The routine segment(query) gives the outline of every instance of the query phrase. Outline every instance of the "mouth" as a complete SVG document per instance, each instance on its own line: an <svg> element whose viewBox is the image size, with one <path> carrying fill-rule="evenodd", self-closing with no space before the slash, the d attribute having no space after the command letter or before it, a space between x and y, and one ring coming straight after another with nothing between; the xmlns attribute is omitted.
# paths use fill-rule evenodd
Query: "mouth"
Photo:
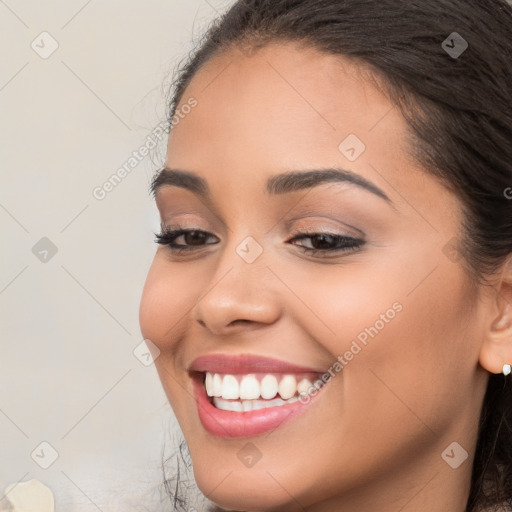
<svg viewBox="0 0 512 512"><path fill-rule="evenodd" d="M274 430L306 411L317 398L325 384L321 378L322 372L290 365L284 362L263 358L247 357L227 358L223 356L208 357L196 359L190 370L199 417L204 428L212 435L226 438L255 436Z"/></svg>

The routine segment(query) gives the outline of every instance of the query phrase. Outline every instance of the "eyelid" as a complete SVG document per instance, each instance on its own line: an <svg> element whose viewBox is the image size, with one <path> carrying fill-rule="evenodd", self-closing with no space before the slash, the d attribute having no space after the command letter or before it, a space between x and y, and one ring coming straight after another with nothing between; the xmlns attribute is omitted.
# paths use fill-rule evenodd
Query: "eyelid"
<svg viewBox="0 0 512 512"><path fill-rule="evenodd" d="M346 231L341 231L337 229L324 228L321 227L317 228L298 228L292 231L290 238L292 238L298 235L300 236L305 235L313 236L316 235L327 235L344 238L365 241L365 238Z"/></svg>
<svg viewBox="0 0 512 512"><path fill-rule="evenodd" d="M366 235L363 231L352 225L344 222L323 216L305 218L301 216L289 219L284 222L283 235L286 233L292 237L298 234L324 234L357 239L366 242ZM162 221L160 224L161 232L182 230L191 231L200 231L205 232L212 236L218 237L208 225L204 227L195 222L186 221L182 222L179 221L166 223ZM338 226L332 228L326 224L326 220ZM317 225L321 221L323 225ZM297 225L293 226L295 220ZM271 228L267 233L275 228Z"/></svg>
<svg viewBox="0 0 512 512"><path fill-rule="evenodd" d="M360 229L347 223L324 216L317 216L305 218L301 216L289 219L285 223L285 232L294 231L297 229L309 231L314 231L317 233L335 234L357 238L366 239L366 234ZM328 224L333 224L336 226L330 227ZM294 227L295 222L298 227Z"/></svg>

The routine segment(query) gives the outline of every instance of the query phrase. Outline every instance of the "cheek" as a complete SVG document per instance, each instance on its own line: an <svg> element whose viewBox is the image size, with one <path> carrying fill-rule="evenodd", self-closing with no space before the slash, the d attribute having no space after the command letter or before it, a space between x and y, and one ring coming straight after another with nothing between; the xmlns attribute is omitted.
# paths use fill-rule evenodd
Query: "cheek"
<svg viewBox="0 0 512 512"><path fill-rule="evenodd" d="M197 294L186 284L191 282L188 276L172 267L161 254L157 253L147 276L141 298L139 312L139 320L142 336L155 344L161 352L155 361L155 367L157 371L167 398L173 410L178 412L177 417L181 427L186 433L192 430L195 424L191 419L193 411L187 409L187 402L192 392L186 375L183 371L184 363L179 349L181 340L189 325L188 313L197 299ZM184 393L183 389L188 389L189 393Z"/></svg>
<svg viewBox="0 0 512 512"><path fill-rule="evenodd" d="M156 344L162 352L170 351L181 333L186 331L189 320L187 314L192 308L200 295L200 289L191 275L164 261L164 257L157 253L147 276L141 299L139 313L139 320L142 336Z"/></svg>
<svg viewBox="0 0 512 512"><path fill-rule="evenodd" d="M306 264L303 268L297 267L287 269L283 268L275 272L287 285L289 290L282 290L282 300L289 314L314 341L322 345L331 355L333 359L350 349L352 341L359 340L363 343L369 338L368 330L375 326L380 331L399 314L402 308L399 300L403 295L400 291L400 285L390 272L382 272L375 264L371 270L367 260L353 258L345 263L321 265Z"/></svg>
<svg viewBox="0 0 512 512"><path fill-rule="evenodd" d="M331 266L317 267L314 272L296 272L303 277L290 281L292 274L282 276L293 285L293 292L303 301L294 300L298 307L292 314L306 332L330 354L333 362L342 358L343 371L338 366L333 368L342 382L345 412L355 420L367 414L366 404L373 404L371 415L376 425L382 425L387 417L394 421L403 414L409 417L411 428L423 428L416 415L426 421L433 430L442 429L457 413L456 409L467 402L467 390L471 388L471 376L478 359L479 340L475 322L467 305L466 277L462 270L446 258L437 259L431 251L427 264L409 256L407 262L394 258L381 267L379 263L373 266L352 264L344 268Z"/></svg>
<svg viewBox="0 0 512 512"><path fill-rule="evenodd" d="M363 412L368 421L361 423L367 435L376 435L375 424L381 432L395 433L398 424L402 434L411 438L442 433L461 416L460 412L470 402L471 377L478 359L478 340L476 335L468 337L467 332L471 331L472 317L465 307L464 276L448 263L440 266L416 291L405 293L394 293L392 299L397 299L403 309L381 329L369 336L366 344L343 371L347 411L352 410L358 418ZM368 317L366 321L371 324L375 319ZM373 404L363 408L362 404Z"/></svg>

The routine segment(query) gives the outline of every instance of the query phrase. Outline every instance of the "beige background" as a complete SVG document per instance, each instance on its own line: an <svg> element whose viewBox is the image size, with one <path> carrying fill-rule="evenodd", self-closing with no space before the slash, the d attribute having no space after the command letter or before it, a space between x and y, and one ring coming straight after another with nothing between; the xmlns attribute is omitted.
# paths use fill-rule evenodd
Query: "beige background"
<svg viewBox="0 0 512 512"><path fill-rule="evenodd" d="M153 0L149 1L83 0L1 0L0 5L0 40L2 51L0 73L0 227L2 235L0 267L0 496L9 483L37 478L54 491L57 509L65 512L166 510L159 504L164 434L169 431L174 420L153 366L145 367L132 353L141 341L137 312L141 291L155 248L152 231L158 230L158 216L148 191L151 176L163 157L166 142L144 159L101 201L93 197L93 190L110 178L147 140L155 126L165 119L165 84L178 61L186 55L207 22L231 2L216 0ZM53 450L39 443L48 441L59 456L47 470L37 464L51 461ZM55 256L40 238L47 237L57 249Z"/></svg>

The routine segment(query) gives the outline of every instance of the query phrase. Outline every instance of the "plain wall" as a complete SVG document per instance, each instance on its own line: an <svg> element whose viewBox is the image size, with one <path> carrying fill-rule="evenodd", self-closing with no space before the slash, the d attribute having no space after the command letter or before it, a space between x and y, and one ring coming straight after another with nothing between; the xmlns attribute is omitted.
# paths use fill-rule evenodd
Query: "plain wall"
<svg viewBox="0 0 512 512"><path fill-rule="evenodd" d="M166 119L165 86L175 65L191 50L193 37L199 36L207 23L231 2L211 0L153 0L149 1L87 0L9 0L0 3L0 41L2 49L0 76L0 227L2 236L0 266L0 497L8 484L36 478L53 490L57 509L66 512L169 510L160 503L161 466L164 438L175 421L153 366L144 366L132 353L142 340L138 320L138 308L143 284L156 247L153 234L158 228L158 214L148 190L151 177L165 156L165 140L137 165L101 200L92 195L145 143L155 127ZM47 470L38 465L53 453L40 442L49 442L59 456ZM56 40L59 48L49 54Z"/></svg>

